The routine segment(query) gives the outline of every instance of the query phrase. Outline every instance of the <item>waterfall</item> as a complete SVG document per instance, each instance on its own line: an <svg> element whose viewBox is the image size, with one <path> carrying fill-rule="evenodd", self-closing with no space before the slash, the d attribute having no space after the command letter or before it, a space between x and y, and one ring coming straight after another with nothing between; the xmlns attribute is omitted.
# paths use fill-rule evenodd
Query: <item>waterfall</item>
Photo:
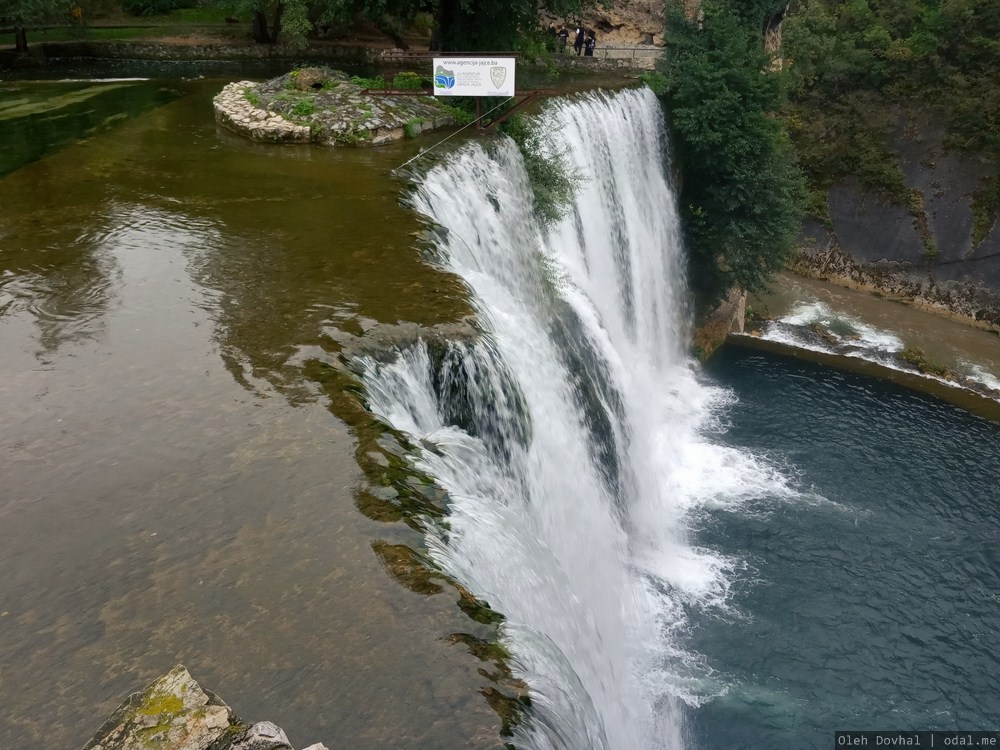
<svg viewBox="0 0 1000 750"><path fill-rule="evenodd" d="M683 258L660 106L647 89L555 101L541 117L543 127L584 178L569 214L555 226L541 227L532 212L532 196L519 151L509 139L490 146L469 143L423 177L412 196L413 207L437 225L439 263L465 280L478 316L481 339L453 343L440 352L418 344L389 362L361 361L370 410L425 448L415 462L450 494L447 523L428 523L428 548L437 564L506 617L502 635L532 693L532 710L515 743L531 748L634 750L684 747L684 712L724 690L702 657L684 647L690 609L724 608L737 562L691 544L692 512L710 503L736 503L766 485L774 492L775 472L748 455L714 442L729 392L703 382L687 353L688 311Z"/></svg>

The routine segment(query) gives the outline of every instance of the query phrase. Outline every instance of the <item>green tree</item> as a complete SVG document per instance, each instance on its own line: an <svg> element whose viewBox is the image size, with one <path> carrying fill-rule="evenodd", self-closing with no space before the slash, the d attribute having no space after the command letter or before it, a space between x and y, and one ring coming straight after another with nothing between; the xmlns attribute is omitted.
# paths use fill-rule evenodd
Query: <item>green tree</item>
<svg viewBox="0 0 1000 750"><path fill-rule="evenodd" d="M250 15L253 38L259 44L276 44L280 39L292 46L303 46L309 33L313 29L313 24L309 17L310 7L307 0L243 0L239 7L239 12Z"/></svg>
<svg viewBox="0 0 1000 750"><path fill-rule="evenodd" d="M507 51L525 48L527 40L534 40L538 33L538 0L243 0L242 10L252 18L253 35L256 42L273 44L280 40L291 45L302 45L316 25L334 23L348 25L362 19L372 23L394 40L397 46L406 48L401 30L420 13L430 12L434 19L434 48L447 51ZM578 16L584 8L594 4L593 0L548 0L546 10L552 14L570 17ZM603 4L609 0L596 0Z"/></svg>
<svg viewBox="0 0 1000 750"><path fill-rule="evenodd" d="M0 0L0 18L14 27L16 51L21 52L28 52L27 30L34 26L40 25L58 20L69 21L71 10L74 4L67 0Z"/></svg>
<svg viewBox="0 0 1000 750"><path fill-rule="evenodd" d="M539 5L537 0L434 0L433 6L437 30L435 46L441 50L454 51L504 51L524 48L526 40L533 38L538 32L538 15ZM578 17L585 8L600 4L606 4L606 0L549 0L544 7L552 15L568 18Z"/></svg>
<svg viewBox="0 0 1000 750"><path fill-rule="evenodd" d="M771 275L782 267L792 251L799 232L806 199L805 185L782 124L775 116L784 99L783 78L763 48L762 28L770 9L762 5L750 16L736 12L726 0L705 0L699 21L688 20L679 6L668 7L667 53L660 69L666 80L666 98L682 180L679 202L689 253L692 284L703 304L718 300L733 284L752 292L764 289Z"/></svg>
<svg viewBox="0 0 1000 750"><path fill-rule="evenodd" d="M887 143L901 111L917 109L947 125L950 146L980 151L1000 165L1000 3L992 0L794 0L784 28L783 43L791 94L786 113L798 152L815 191L821 191L840 178L852 174L890 200L905 204L909 196L897 159Z"/></svg>

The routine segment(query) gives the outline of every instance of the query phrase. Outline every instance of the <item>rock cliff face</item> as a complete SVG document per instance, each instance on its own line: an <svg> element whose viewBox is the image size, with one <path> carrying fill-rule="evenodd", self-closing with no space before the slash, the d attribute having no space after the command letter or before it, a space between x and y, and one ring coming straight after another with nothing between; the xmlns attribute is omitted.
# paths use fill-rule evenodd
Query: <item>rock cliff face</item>
<svg viewBox="0 0 1000 750"><path fill-rule="evenodd" d="M905 206L864 188L856 179L841 180L828 191L829 222L807 221L804 233L802 253L794 270L865 289L882 292L913 304L946 312L1000 331L1000 223L995 215L985 218L986 231L979 230L980 237L973 238L975 197L995 166L978 155L946 149L944 129L928 117L901 116L890 142L910 193Z"/></svg>
<svg viewBox="0 0 1000 750"><path fill-rule="evenodd" d="M664 46L665 13L663 0L613 0L607 8L598 7L587 11L582 18L585 27L595 30L599 46L642 45ZM564 23L571 34L578 18L560 18L543 14L545 24L552 22L557 28Z"/></svg>

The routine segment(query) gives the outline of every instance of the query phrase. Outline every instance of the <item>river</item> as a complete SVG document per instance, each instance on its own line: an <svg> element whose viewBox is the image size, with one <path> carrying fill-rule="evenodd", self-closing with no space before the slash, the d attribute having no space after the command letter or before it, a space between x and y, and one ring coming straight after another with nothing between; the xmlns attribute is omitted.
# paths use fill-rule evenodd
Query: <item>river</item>
<svg viewBox="0 0 1000 750"><path fill-rule="evenodd" d="M0 697L0 748L80 747L124 696L180 662L246 717L270 719L285 727L298 747L323 739L332 747L382 748L401 738L419 747L494 746L498 720L480 696L479 660L447 639L474 626L448 597L413 593L387 574L371 543L420 545L421 536L404 525L371 520L356 508L356 492L363 482L350 427L330 412L328 396L290 361L300 349L320 345L341 329L359 331L382 321L442 322L468 313L463 291L452 279L422 263L409 235L420 226L398 203L399 185L385 173L413 154L412 144L367 151L260 147L215 127L210 104L222 81L159 80L131 86L173 90L172 101L104 129L0 179L0 457ZM63 93L72 83L31 87Z"/></svg>
<svg viewBox="0 0 1000 750"><path fill-rule="evenodd" d="M767 355L725 350L704 370L686 355L687 303L660 113L651 97L633 92L559 105L546 115L558 142L591 175L562 225L538 227L516 150L466 145L406 186L388 174L430 140L361 151L255 145L214 127L209 101L224 81L171 79L123 85L135 109L88 119L66 144L34 145L36 159L0 178L0 558L0 747L79 746L126 693L181 662L246 717L274 719L298 746L495 748L502 714L522 717L512 731L519 748L826 748L836 728L1000 728L1000 699L991 688L1000 590L997 426L934 400L869 380ZM92 84L8 84L30 100L71 94Z"/></svg>

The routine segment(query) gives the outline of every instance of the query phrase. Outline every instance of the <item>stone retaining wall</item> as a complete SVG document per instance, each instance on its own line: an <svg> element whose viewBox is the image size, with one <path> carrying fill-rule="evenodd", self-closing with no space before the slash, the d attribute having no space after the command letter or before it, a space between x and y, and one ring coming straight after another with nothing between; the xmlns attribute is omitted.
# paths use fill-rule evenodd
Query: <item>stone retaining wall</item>
<svg viewBox="0 0 1000 750"><path fill-rule="evenodd" d="M256 83L248 81L227 84L213 100L216 121L226 127L257 141L303 143L311 143L311 133L309 128L288 121L280 115L255 106L246 99L246 92L257 87Z"/></svg>
<svg viewBox="0 0 1000 750"><path fill-rule="evenodd" d="M301 68L265 83L242 81L226 85L213 101L216 120L224 126L255 141L360 146L378 145L454 124L454 115L440 103L427 96L398 96L366 93L345 74L325 68Z"/></svg>

